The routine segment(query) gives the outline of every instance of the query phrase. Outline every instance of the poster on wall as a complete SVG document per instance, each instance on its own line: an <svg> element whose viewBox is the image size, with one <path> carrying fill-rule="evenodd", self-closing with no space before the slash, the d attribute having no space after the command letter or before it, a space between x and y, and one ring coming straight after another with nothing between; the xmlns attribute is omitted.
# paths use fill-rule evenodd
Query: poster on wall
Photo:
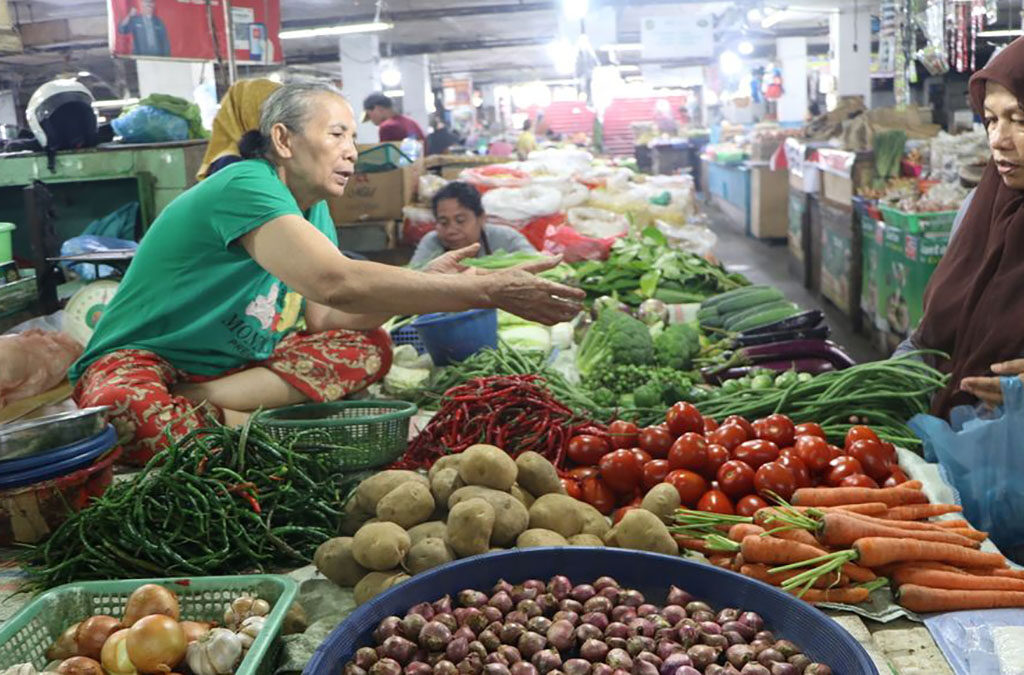
<svg viewBox="0 0 1024 675"><path fill-rule="evenodd" d="M709 57L714 56L714 16L711 12L685 13L681 12L677 15L649 16L641 19L641 44L644 59L671 59Z"/></svg>
<svg viewBox="0 0 1024 675"><path fill-rule="evenodd" d="M215 61L215 44L221 58L227 59L226 47L231 46L238 64L282 62L282 51L278 35L280 30L280 0L229 0L232 28L230 39L225 28L225 13L224 0L205 0L107 0L109 42L112 55L131 58L166 58L196 61ZM216 38L211 34L210 23L212 17Z"/></svg>

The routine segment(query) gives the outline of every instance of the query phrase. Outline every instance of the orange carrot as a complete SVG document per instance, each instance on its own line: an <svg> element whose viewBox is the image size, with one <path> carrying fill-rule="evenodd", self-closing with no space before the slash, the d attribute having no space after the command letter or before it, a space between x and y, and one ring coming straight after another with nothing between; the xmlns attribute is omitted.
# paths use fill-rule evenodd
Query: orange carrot
<svg viewBox="0 0 1024 675"><path fill-rule="evenodd" d="M762 563L776 565L783 565L811 559L823 555L827 552L818 547L780 539L773 537L762 537L758 535L746 536L741 543L744 560L748 563Z"/></svg>
<svg viewBox="0 0 1024 675"><path fill-rule="evenodd" d="M703 539L695 538L689 538L678 535L674 535L674 539L681 549L686 549L696 551L706 555L719 554L722 552L708 548L707 544Z"/></svg>
<svg viewBox="0 0 1024 675"><path fill-rule="evenodd" d="M754 524L746 523L735 523L729 530L728 537L733 541L742 542L743 538L749 535L760 535L765 532L764 528Z"/></svg>
<svg viewBox="0 0 1024 675"><path fill-rule="evenodd" d="M867 589L859 586L854 586L843 588L836 588L824 590L810 589L803 593L801 598L807 602L813 604L826 602L831 603L856 604L865 602L869 599L870 593ZM797 595L801 590L792 588L791 593Z"/></svg>
<svg viewBox="0 0 1024 675"><path fill-rule="evenodd" d="M884 518L894 520L922 520L931 517L953 513L957 513L962 511L962 507L957 505L945 504L931 504L924 503L920 504L912 504L900 506L893 506L886 514Z"/></svg>
<svg viewBox="0 0 1024 675"><path fill-rule="evenodd" d="M897 539L914 539L924 541L940 542L974 548L980 545L973 540L954 533L940 530L907 530L871 521L866 517L832 511L825 514L822 520L823 526L819 536L822 542L827 546L834 548L846 547L865 537L885 537Z"/></svg>
<svg viewBox="0 0 1024 675"><path fill-rule="evenodd" d="M959 529L949 528L943 528L948 531L953 532L961 536L969 538L979 542L985 541L988 537L988 533L986 532L968 528Z"/></svg>
<svg viewBox="0 0 1024 675"><path fill-rule="evenodd" d="M863 583L875 580L877 576L873 570L855 563L845 563L842 568L842 572L848 576L854 583Z"/></svg>
<svg viewBox="0 0 1024 675"><path fill-rule="evenodd" d="M852 547L857 552L857 561L863 566L873 568L896 562L929 561L945 562L961 567L981 567L990 568L1005 567L1006 561L1004 557L997 553L982 552L954 544L919 540L907 538L899 539L884 537L865 537L856 541Z"/></svg>
<svg viewBox="0 0 1024 675"><path fill-rule="evenodd" d="M914 584L906 584L899 587L898 600L900 605L912 611L924 613L962 610L1013 607L1024 607L1024 592L997 590L956 590L931 588Z"/></svg>
<svg viewBox="0 0 1024 675"><path fill-rule="evenodd" d="M890 520L886 518L851 512L846 515L882 526L895 527L906 530L932 531L943 532L949 531L949 528L941 528L934 524L929 522L910 520Z"/></svg>
<svg viewBox="0 0 1024 675"><path fill-rule="evenodd" d="M1011 578L1024 579L1024 570L1013 568L1009 569L1005 568L997 568L989 571L990 574L996 576L1001 576Z"/></svg>
<svg viewBox="0 0 1024 675"><path fill-rule="evenodd" d="M792 496L792 503L803 506L836 506L844 504L875 502L881 502L890 507L909 504L927 503L927 498L921 491L902 487L880 488L840 487L821 487L817 488L798 488Z"/></svg>
<svg viewBox="0 0 1024 675"><path fill-rule="evenodd" d="M709 555L708 558L709 562L713 565L727 569L732 569L733 560L734 560L733 556L721 554Z"/></svg>
<svg viewBox="0 0 1024 675"><path fill-rule="evenodd" d="M763 564L746 564L740 567L740 573L768 584L778 586L788 579L800 574L803 570L792 570L784 572L771 573L768 566ZM840 574L837 580L836 574L829 574L818 578L812 586L816 588L828 588L834 586L845 586L849 584L849 578L844 574Z"/></svg>
<svg viewBox="0 0 1024 675"><path fill-rule="evenodd" d="M891 575L891 579L899 585L912 584L934 588L973 590L995 590L1018 591L1024 592L1024 580L995 576L980 576L940 570L913 567L908 565L894 571Z"/></svg>
<svg viewBox="0 0 1024 675"><path fill-rule="evenodd" d="M899 571L909 569L927 569L959 574L969 574L969 572L957 567L934 561L917 561L915 562L903 562L886 565L877 568L878 573L884 576L891 577ZM983 574L990 575L988 570L982 570L977 570L978 576Z"/></svg>
<svg viewBox="0 0 1024 675"><path fill-rule="evenodd" d="M772 536L782 539L801 543L814 546L820 546L820 544L814 536L808 531L801 529L794 529L790 530L781 530L773 532Z"/></svg>
<svg viewBox="0 0 1024 675"><path fill-rule="evenodd" d="M947 520L942 520L928 521L939 527L956 529L965 528L973 528L968 521L961 519L949 519Z"/></svg>
<svg viewBox="0 0 1024 675"><path fill-rule="evenodd" d="M888 511L888 506L882 502L865 502L867 503L847 504L842 504L827 508L864 514L865 515L880 516L884 514Z"/></svg>

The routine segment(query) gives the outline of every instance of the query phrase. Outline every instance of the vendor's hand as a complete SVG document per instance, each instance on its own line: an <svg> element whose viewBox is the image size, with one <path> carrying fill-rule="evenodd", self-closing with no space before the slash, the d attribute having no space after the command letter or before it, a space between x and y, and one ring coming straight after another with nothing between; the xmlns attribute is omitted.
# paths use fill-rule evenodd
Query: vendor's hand
<svg viewBox="0 0 1024 675"><path fill-rule="evenodd" d="M423 268L423 272L434 274L452 274L461 273L471 269L461 263L462 260L476 256L480 248L480 244L476 243L469 246L447 252L432 261Z"/></svg>
<svg viewBox="0 0 1024 675"><path fill-rule="evenodd" d="M551 325L572 319L582 310L582 301L585 297L585 291L545 280L524 269L512 269L500 271L487 276L487 282L490 288L488 294L494 306L522 318L547 325Z"/></svg>
<svg viewBox="0 0 1024 675"><path fill-rule="evenodd" d="M1002 404L1003 398L1000 376L1017 376L1024 381L1024 359L1017 359L991 365L991 370L999 375L995 377L968 377L961 380L960 389L969 393L991 406L997 406Z"/></svg>

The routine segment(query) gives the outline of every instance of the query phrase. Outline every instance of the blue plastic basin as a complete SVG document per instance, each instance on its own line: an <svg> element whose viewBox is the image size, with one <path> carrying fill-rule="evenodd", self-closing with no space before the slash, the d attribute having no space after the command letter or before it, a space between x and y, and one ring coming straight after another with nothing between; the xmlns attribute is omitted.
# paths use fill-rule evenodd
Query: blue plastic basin
<svg viewBox="0 0 1024 675"><path fill-rule="evenodd" d="M565 574L575 583L590 582L603 575L615 577L622 585L640 590L654 604L663 605L668 586L677 585L718 609L727 606L758 612L777 637L792 640L812 659L830 665L835 675L877 675L877 671L866 652L854 638L830 618L815 608L775 588L727 570L677 557L621 549L578 547L519 549L473 557L447 564L416 576L361 605L327 637L317 650L304 671L304 675L337 675L359 647L371 645L373 631L382 619L390 615L404 616L409 607L420 602L431 601L467 588L489 591L500 578L516 584L530 578L546 579L557 574Z"/></svg>
<svg viewBox="0 0 1024 675"><path fill-rule="evenodd" d="M441 366L464 360L478 351L487 347L496 348L498 339L497 318L496 310L478 309L463 312L426 314L418 317L411 324L419 333L421 339L435 365Z"/></svg>

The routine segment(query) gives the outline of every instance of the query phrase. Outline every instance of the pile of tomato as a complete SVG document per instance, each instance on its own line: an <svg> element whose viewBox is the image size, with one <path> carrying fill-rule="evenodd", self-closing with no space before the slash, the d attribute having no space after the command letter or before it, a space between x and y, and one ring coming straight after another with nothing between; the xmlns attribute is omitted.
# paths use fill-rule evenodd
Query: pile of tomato
<svg viewBox="0 0 1024 675"><path fill-rule="evenodd" d="M616 421L609 425L607 434L585 433L570 438L566 452L573 466L561 478L568 494L592 505L607 516L615 510L638 506L646 492L662 482L675 486L684 507L727 514L750 515L769 504L766 500L774 494L788 500L797 488L819 486L888 487L908 480L898 463L894 445L881 440L868 426L854 426L847 432L843 449L829 443L820 425L812 422L796 424L785 415L777 414L751 422L739 416L730 416L720 423L702 415L694 405L681 401L667 411L665 423L641 429L627 421Z"/></svg>

